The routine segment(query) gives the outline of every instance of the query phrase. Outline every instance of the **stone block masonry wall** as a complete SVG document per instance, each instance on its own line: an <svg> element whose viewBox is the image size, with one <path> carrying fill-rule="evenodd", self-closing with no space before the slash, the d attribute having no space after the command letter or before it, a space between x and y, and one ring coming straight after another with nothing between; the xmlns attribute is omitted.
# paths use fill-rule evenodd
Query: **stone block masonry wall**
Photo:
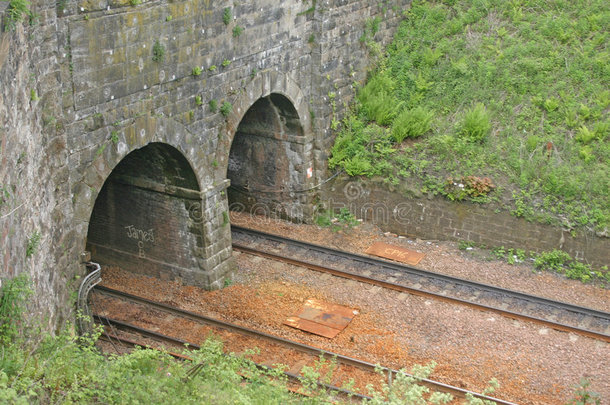
<svg viewBox="0 0 610 405"><path fill-rule="evenodd" d="M302 126L302 167L314 167L314 178L302 180L305 188L324 177L327 149L334 135L327 129L334 118L338 119L353 93L352 82L363 78L367 69L366 49L359 41L367 20L380 16L381 24L375 39L386 43L408 1L286 1L258 0L245 2L219 1L145 1L133 6L129 0L33 0L31 8L39 17L34 25L18 24L16 31L0 32L0 268L2 280L24 272L29 274L36 290L31 310L46 319L49 328L60 324L73 307L69 296L78 288L78 279L85 271L80 257L86 246L90 218L97 196L116 165L131 152L157 141L177 149L187 159L196 177L201 195L202 245L196 259L208 286L219 287L223 276L232 272L230 233L227 223L226 173L231 142L242 117L255 101L272 93L284 95L294 106ZM229 103L234 107L226 118L209 102ZM329 92L336 92L336 107L329 103ZM225 9L229 9L232 18L224 24Z"/></svg>
<svg viewBox="0 0 610 405"><path fill-rule="evenodd" d="M538 252L562 249L578 259L599 267L609 265L610 238L588 234L573 236L568 232L543 224L528 222L521 218L517 218L506 212L495 212L494 207L463 202L458 203L439 198L427 198L405 197L399 192L390 190L382 184L367 184L348 178L340 178L330 185L322 200L332 209L337 210L345 206L357 216L378 225L383 229L397 234L425 239L467 241L483 244L492 247L518 248Z"/></svg>
<svg viewBox="0 0 610 405"><path fill-rule="evenodd" d="M71 293L79 286L77 277L84 269L80 262L81 248L75 243L77 234L72 223L72 204L70 192L66 126L62 116L61 74L58 62L55 1L36 1L32 9L38 16L35 24L18 24L14 30L0 30L0 278L4 281L23 273L27 274L36 293L28 305L32 320L42 322L43 328L51 329L69 315L72 300Z"/></svg>

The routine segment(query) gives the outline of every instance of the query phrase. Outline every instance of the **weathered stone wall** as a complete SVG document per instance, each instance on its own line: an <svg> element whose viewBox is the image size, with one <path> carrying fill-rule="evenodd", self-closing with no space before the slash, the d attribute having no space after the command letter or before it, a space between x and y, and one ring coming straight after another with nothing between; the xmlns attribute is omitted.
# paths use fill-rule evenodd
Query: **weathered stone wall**
<svg viewBox="0 0 610 405"><path fill-rule="evenodd" d="M345 207L358 217L377 224L383 229L397 234L425 239L471 241L493 247L517 248L537 252L561 249L569 253L576 258L599 267L609 265L610 238L581 233L574 236L569 232L543 224L529 222L521 218L517 218L504 211L496 212L496 207L465 202L452 202L442 198L406 197L401 190L389 190L384 184L371 182L364 183L358 180L342 177L329 184L322 200L329 209L338 210Z"/></svg>
<svg viewBox="0 0 610 405"><path fill-rule="evenodd" d="M89 224L98 195L115 167L130 153L157 141L176 149L188 161L197 180L200 206L196 221L201 226L202 240L193 246L201 274L198 280L211 287L219 287L223 276L232 270L230 232L226 222L228 203L226 194L228 157L235 132L247 111L257 100L275 93L284 96L293 106L302 127L297 144L285 146L302 154L298 168L288 165L289 177L305 189L324 179L327 149L333 137L329 128L332 119L338 119L353 93L352 83L363 78L368 64L366 47L359 41L367 21L377 16L382 19L376 40L387 41L408 1L286 1L260 0L236 3L229 1L146 1L133 6L126 0L33 0L31 9L40 16L35 25L18 24L16 31L0 33L0 115L2 203L0 207L0 260L2 279L27 271L33 280L36 294L32 309L48 318L48 325L55 325L70 311L70 299L84 270L81 253L86 249ZM210 107L211 101L233 105L227 117ZM25 255L31 236L40 234L40 242L31 255ZM224 9L231 9L232 21L223 22ZM303 178L303 168L313 169L313 178ZM335 92L335 108L328 96ZM137 256L139 248L130 253Z"/></svg>
<svg viewBox="0 0 610 405"><path fill-rule="evenodd" d="M72 227L72 202L70 192L67 141L61 105L61 87L58 61L55 1L38 1L33 8L39 16L35 25L17 24L16 30L0 32L0 277L4 280L23 273L28 274L36 293L29 306L32 317L42 322L43 327L51 328L61 322L69 312L70 295L79 282L74 278L81 270L80 259L81 247L76 245L75 231Z"/></svg>

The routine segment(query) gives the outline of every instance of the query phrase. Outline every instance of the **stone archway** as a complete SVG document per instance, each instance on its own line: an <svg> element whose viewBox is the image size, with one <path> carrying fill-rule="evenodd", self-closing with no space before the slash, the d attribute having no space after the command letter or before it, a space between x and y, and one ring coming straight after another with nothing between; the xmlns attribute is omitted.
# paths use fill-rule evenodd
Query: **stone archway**
<svg viewBox="0 0 610 405"><path fill-rule="evenodd" d="M227 226L228 210L224 191L228 182L214 182L210 163L211 157L196 146L200 140L174 120L160 117L140 117L118 135L118 142L108 146L86 169L81 179L73 185L78 234L82 236L85 250L91 250L93 260L103 264L118 265L128 270L206 288L221 288L224 280L235 269L231 253L230 227Z"/></svg>
<svg viewBox="0 0 610 405"><path fill-rule="evenodd" d="M233 112L227 119L227 141L219 143L219 156L224 174L231 182L229 189L229 202L233 210L244 211L262 215L285 218L296 221L308 221L312 212L311 201L314 197L306 191L312 186L313 160L313 134L308 106L300 89L289 77L278 72L268 71L259 74L236 101Z"/></svg>
<svg viewBox="0 0 610 405"><path fill-rule="evenodd" d="M92 254L92 259L102 264L119 266L125 270L166 279L176 279L191 284L204 284L198 278L204 245L200 190L195 174L189 163L177 149L162 143L151 143L128 154L115 168L104 184L96 200L89 224L87 236L87 248Z"/></svg>

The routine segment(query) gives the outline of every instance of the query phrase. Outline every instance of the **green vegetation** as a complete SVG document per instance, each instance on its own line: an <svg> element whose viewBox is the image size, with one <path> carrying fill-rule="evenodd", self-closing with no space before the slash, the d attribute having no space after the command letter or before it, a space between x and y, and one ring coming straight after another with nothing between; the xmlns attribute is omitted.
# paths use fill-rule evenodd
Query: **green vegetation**
<svg viewBox="0 0 610 405"><path fill-rule="evenodd" d="M350 212L348 208L343 207L337 214L333 213L334 212L322 211L318 212L315 219L315 223L319 226L324 227L330 227L334 231L338 231L345 228L351 228L359 224L359 222L355 216Z"/></svg>
<svg viewBox="0 0 610 405"><path fill-rule="evenodd" d="M225 117L227 117L232 111L233 107L231 103L227 101L224 101L220 108L220 113Z"/></svg>
<svg viewBox="0 0 610 405"><path fill-rule="evenodd" d="M586 378L582 378L574 393L574 398L567 404L574 405L597 405L601 404L601 399L600 395L595 392L589 391L590 382Z"/></svg>
<svg viewBox="0 0 610 405"><path fill-rule="evenodd" d="M152 49L153 53L152 60L156 62L161 62L164 60L165 54L165 49L163 45L157 40L154 44Z"/></svg>
<svg viewBox="0 0 610 405"><path fill-rule="evenodd" d="M330 168L341 168L351 176L383 176L390 185L405 181L418 185L423 194L440 195L455 200L470 200L481 203L494 202L513 215L574 230L587 229L603 233L610 228L610 172L607 167L610 156L610 89L606 86L610 79L609 33L605 27L610 18L610 11L605 0L592 0L584 4L580 2L531 0L482 0L430 1L414 0L385 55L381 52L369 80L359 88L355 105L340 126L329 162ZM362 41L369 44L379 22L369 20ZM473 188L482 192L461 193L455 187L466 187L465 179L476 179Z"/></svg>
<svg viewBox="0 0 610 405"><path fill-rule="evenodd" d="M32 295L29 280L25 274L20 274L12 279L4 280L0 289L0 342L3 347L9 344L18 338L20 332L20 328L24 322L23 315L25 312L25 306L27 299ZM11 361L9 356L2 356L0 359L0 370L5 369L7 361ZM0 375L0 384L2 383L1 374Z"/></svg>
<svg viewBox="0 0 610 405"><path fill-rule="evenodd" d="M224 67L228 67L231 63L231 61L227 59L225 59L224 61L223 59L222 66Z"/></svg>
<svg viewBox="0 0 610 405"><path fill-rule="evenodd" d="M129 0L129 4L132 6L136 6L142 3L142 0Z"/></svg>
<svg viewBox="0 0 610 405"><path fill-rule="evenodd" d="M574 259L567 253L556 249L549 252L544 252L540 254L535 258L534 265L536 269L556 272L565 275L567 278L579 280L583 282L594 281L601 281L607 284L610 283L610 273L606 267L600 271L593 270L590 265L582 263Z"/></svg>
<svg viewBox="0 0 610 405"><path fill-rule="evenodd" d="M208 104L211 112L214 113L218 110L218 104L217 100L213 99L211 100L210 100Z"/></svg>
<svg viewBox="0 0 610 405"><path fill-rule="evenodd" d="M238 25L237 25L233 28L232 33L233 37L237 38L238 37L243 33L244 29L244 28Z"/></svg>
<svg viewBox="0 0 610 405"><path fill-rule="evenodd" d="M112 130L111 133L110 139L113 144L118 144L119 140L119 132L116 130Z"/></svg>
<svg viewBox="0 0 610 405"><path fill-rule="evenodd" d="M36 251L40 243L41 237L40 233L38 231L34 231L34 233L28 238L26 248L26 257L30 257L35 254Z"/></svg>
<svg viewBox="0 0 610 405"><path fill-rule="evenodd" d="M15 29L17 23L21 22L28 18L32 19L35 16L29 8L30 2L26 0L11 0L8 7L7 11L7 15L5 18L5 29L10 31Z"/></svg>
<svg viewBox="0 0 610 405"><path fill-rule="evenodd" d="M225 9L224 7L222 19L224 24L227 25L229 25L232 19L232 12L230 7L226 7Z"/></svg>
<svg viewBox="0 0 610 405"><path fill-rule="evenodd" d="M540 253L528 252L524 249L514 248L506 248L503 246L488 248L487 246L469 241L461 240L458 244L459 250L473 250L474 248L489 249L490 255L486 256L487 260L497 259L505 261L511 265L523 263L529 261L533 262L533 267L534 271L548 271L560 274L570 279L578 280L584 283L593 282L603 287L610 286L610 274L606 265L600 268L593 268L591 265L580 262L564 251L557 249L550 251L545 251Z"/></svg>
<svg viewBox="0 0 610 405"><path fill-rule="evenodd" d="M192 68L192 74L193 76L197 76L201 75L202 71L202 68L198 66Z"/></svg>
<svg viewBox="0 0 610 405"><path fill-rule="evenodd" d="M195 100L197 106L199 106L203 105L203 100L201 95L196 95Z"/></svg>
<svg viewBox="0 0 610 405"><path fill-rule="evenodd" d="M298 15L303 15L312 14L315 12L317 3L317 0L312 0L312 5L306 10L297 14Z"/></svg>

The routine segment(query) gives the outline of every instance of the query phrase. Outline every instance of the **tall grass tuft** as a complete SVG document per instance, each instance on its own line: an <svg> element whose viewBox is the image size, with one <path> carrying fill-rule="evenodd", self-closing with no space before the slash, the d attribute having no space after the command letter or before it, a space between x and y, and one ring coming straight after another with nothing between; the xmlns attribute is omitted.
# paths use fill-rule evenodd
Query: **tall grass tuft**
<svg viewBox="0 0 610 405"><path fill-rule="evenodd" d="M395 82L389 75L383 73L379 73L370 80L360 91L358 95L358 99L361 104L363 112L370 121L374 121L381 125L389 125L396 115L398 105L398 101L394 95Z"/></svg>
<svg viewBox="0 0 610 405"><path fill-rule="evenodd" d="M465 115L458 128L458 134L463 137L474 142L483 142L487 137L491 129L491 124L489 116L485 107L482 103L477 103L474 107L466 111Z"/></svg>
<svg viewBox="0 0 610 405"><path fill-rule="evenodd" d="M393 121L391 131L393 139L397 142L401 142L408 137L413 138L421 136L430 130L432 121L434 117L434 113L423 107L415 107L417 108L403 110Z"/></svg>

